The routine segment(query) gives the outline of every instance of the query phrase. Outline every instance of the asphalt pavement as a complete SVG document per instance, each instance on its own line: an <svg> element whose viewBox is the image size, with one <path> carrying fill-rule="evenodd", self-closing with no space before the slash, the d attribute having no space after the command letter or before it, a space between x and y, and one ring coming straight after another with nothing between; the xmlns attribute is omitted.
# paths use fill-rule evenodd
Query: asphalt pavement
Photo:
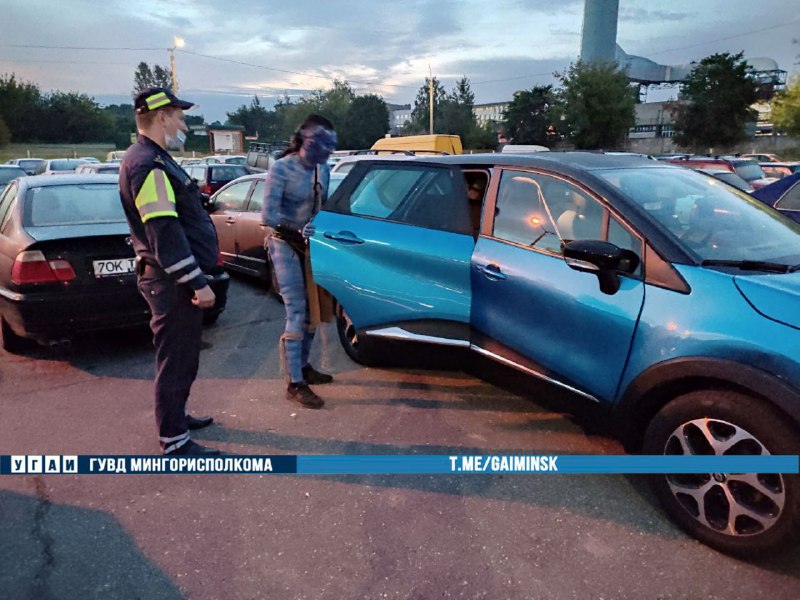
<svg viewBox="0 0 800 600"><path fill-rule="evenodd" d="M661 512L642 477L543 474L461 475L77 475L0 477L0 599L210 599L645 598L794 599L800 597L800 552L753 564L717 553L681 533ZM566 415L556 391L450 353L389 353L389 359L404 359L402 368L364 368L347 359L331 328L318 337L312 362L335 375L335 383L316 388L327 404L322 411L305 410L285 400L276 344L283 326L283 307L256 282L234 277L228 307L216 325L205 329L200 371L189 406L194 415L213 415L218 423L194 436L199 442L239 454L531 454L535 453L620 454L624 450L589 418ZM55 355L41 348L22 356L0 353L0 454L155 454L158 450L152 403L153 352L147 330L90 336L76 341L69 355Z"/></svg>

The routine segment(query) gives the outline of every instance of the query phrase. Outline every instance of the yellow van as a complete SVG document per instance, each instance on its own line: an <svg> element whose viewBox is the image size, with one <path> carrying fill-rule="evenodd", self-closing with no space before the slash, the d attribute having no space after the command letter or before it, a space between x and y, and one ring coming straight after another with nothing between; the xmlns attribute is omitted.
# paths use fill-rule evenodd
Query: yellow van
<svg viewBox="0 0 800 600"><path fill-rule="evenodd" d="M462 154L462 144L459 135L431 134L433 135L420 135L382 138L376 141L372 146L372 150L383 151L408 151L417 154L439 154L443 153L450 154Z"/></svg>

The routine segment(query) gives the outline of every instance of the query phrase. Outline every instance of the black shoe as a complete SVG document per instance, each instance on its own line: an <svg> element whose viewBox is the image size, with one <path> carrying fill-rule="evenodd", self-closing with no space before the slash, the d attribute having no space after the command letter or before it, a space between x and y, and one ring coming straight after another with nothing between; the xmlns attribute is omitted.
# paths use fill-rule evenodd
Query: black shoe
<svg viewBox="0 0 800 600"><path fill-rule="evenodd" d="M190 439L190 440L179 448L170 453L166 453L165 456L182 455L219 455L220 451L219 449L207 447L196 443Z"/></svg>
<svg viewBox="0 0 800 600"><path fill-rule="evenodd" d="M302 373L305 381L311 385L332 383L333 379L332 376L315 370L310 364L306 364L306 366L302 368Z"/></svg>
<svg viewBox="0 0 800 600"><path fill-rule="evenodd" d="M208 416L200 417L194 417L188 414L186 416L186 424L188 429L193 430L201 429L211 425L214 421L213 417Z"/></svg>
<svg viewBox="0 0 800 600"><path fill-rule="evenodd" d="M324 401L309 388L307 383L304 382L300 383L290 383L287 389L287 399L297 403L306 408L315 409L321 409L324 405Z"/></svg>

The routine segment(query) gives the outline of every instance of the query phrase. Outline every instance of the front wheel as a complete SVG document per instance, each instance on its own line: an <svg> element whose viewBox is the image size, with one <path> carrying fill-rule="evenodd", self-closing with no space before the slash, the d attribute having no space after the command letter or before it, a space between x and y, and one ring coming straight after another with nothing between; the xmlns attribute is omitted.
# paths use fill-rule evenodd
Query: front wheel
<svg viewBox="0 0 800 600"><path fill-rule="evenodd" d="M761 557L777 552L800 542L800 478L796 475L761 473L709 473L701 474L653 475L652 486L668 514L687 532L716 550L743 557ZM662 408L652 420L647 430L643 447L643 453L657 455L797 455L800 450L800 435L785 415L766 401L735 391L707 390L688 393L675 399Z"/></svg>

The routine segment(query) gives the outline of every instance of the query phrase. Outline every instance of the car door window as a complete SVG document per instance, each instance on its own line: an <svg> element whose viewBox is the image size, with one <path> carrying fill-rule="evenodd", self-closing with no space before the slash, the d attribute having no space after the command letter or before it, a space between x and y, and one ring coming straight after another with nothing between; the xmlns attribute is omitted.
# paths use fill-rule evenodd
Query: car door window
<svg viewBox="0 0 800 600"><path fill-rule="evenodd" d="M456 180L456 174L448 168L410 165L371 165L350 194L336 194L331 198L336 201L325 209L348 214L377 218L427 228L460 233L471 233L468 204L463 180Z"/></svg>
<svg viewBox="0 0 800 600"><path fill-rule="evenodd" d="M638 256L642 256L642 241L612 215L592 197L573 184L557 177L534 173L508 170L503 172L498 193L493 236L514 243L562 254L562 243L577 240L607 240L621 248L634 251Z"/></svg>
<svg viewBox="0 0 800 600"><path fill-rule="evenodd" d="M251 186L251 181L244 182L236 183L229 186L220 192L216 198L216 204L218 209L232 211L242 211L249 190Z"/></svg>
<svg viewBox="0 0 800 600"><path fill-rule="evenodd" d="M784 210L789 210L800 211L800 183L790 188L776 204L775 207Z"/></svg>
<svg viewBox="0 0 800 600"><path fill-rule="evenodd" d="M265 183L262 179L256 183L256 184L251 195L250 201L247 208L247 212L256 212L260 213L262 211Z"/></svg>

